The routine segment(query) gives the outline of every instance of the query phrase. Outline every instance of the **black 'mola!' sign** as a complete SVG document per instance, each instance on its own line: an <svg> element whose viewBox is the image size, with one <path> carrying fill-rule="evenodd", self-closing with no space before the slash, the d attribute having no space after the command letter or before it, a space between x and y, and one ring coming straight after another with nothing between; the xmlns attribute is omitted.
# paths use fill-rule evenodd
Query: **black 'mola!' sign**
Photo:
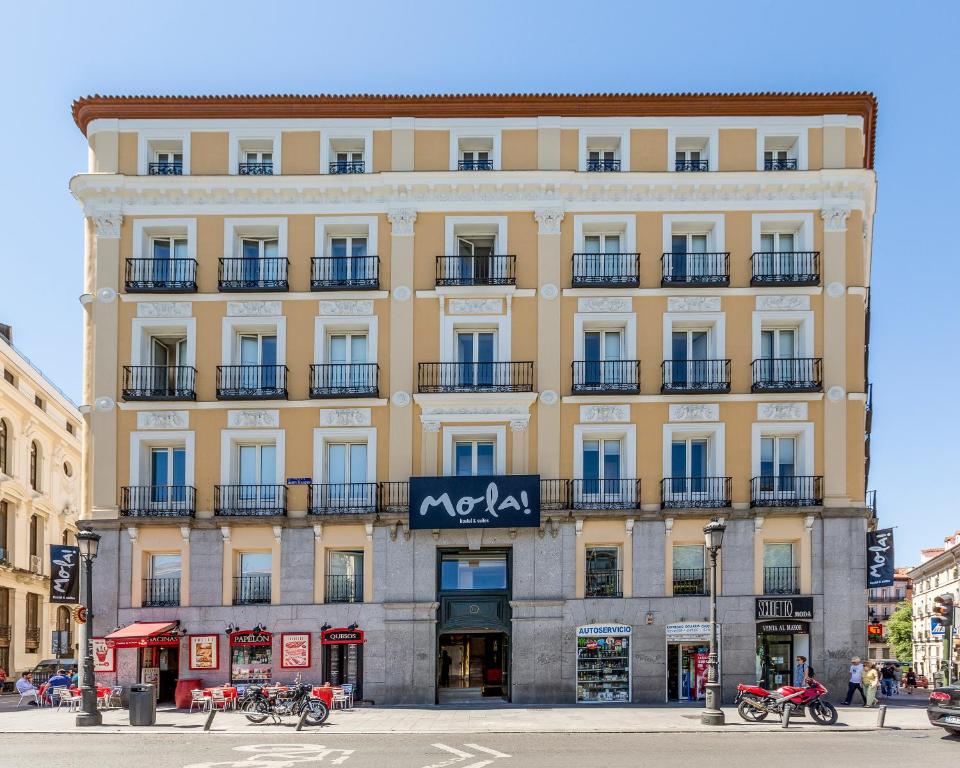
<svg viewBox="0 0 960 768"><path fill-rule="evenodd" d="M893 530L889 528L867 532L867 588L873 588L894 585L894 553Z"/></svg>
<svg viewBox="0 0 960 768"><path fill-rule="evenodd" d="M500 475L496 476L461 476L411 477L409 493L409 528L414 529L510 528L519 527L538 527L540 523L540 490L539 475Z"/></svg>
<svg viewBox="0 0 960 768"><path fill-rule="evenodd" d="M79 548L75 546L55 545L50 545L50 602L60 604L74 604L79 603L79 567L80 559Z"/></svg>

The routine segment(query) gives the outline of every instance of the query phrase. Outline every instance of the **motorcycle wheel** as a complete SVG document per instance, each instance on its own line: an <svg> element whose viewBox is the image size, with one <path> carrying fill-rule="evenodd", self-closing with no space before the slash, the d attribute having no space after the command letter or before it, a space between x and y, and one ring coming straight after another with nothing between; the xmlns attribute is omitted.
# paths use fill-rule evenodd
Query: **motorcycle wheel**
<svg viewBox="0 0 960 768"><path fill-rule="evenodd" d="M821 725L833 725L837 722L838 714L836 708L828 702L824 701L819 701L812 704L808 707L811 716L814 721Z"/></svg>
<svg viewBox="0 0 960 768"><path fill-rule="evenodd" d="M329 715L329 709L323 700L311 700L307 702L306 707L309 713L305 719L306 724L312 726L317 726L326 721Z"/></svg>
<svg viewBox="0 0 960 768"><path fill-rule="evenodd" d="M262 723L267 720L269 713L269 708L266 702L261 699L254 699L244 704L241 710L248 721L257 724Z"/></svg>
<svg viewBox="0 0 960 768"><path fill-rule="evenodd" d="M765 711L757 709L750 704L747 700L742 700L738 706L737 711L741 718L749 722L759 722L763 720L767 717L768 713Z"/></svg>

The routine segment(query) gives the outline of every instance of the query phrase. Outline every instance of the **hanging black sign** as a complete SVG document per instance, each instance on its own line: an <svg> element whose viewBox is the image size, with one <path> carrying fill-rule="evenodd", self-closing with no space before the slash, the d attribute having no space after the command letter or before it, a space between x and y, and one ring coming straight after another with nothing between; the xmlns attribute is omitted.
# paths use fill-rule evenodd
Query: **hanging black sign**
<svg viewBox="0 0 960 768"><path fill-rule="evenodd" d="M79 548L75 546L55 545L50 545L50 602L58 604L74 604L79 603L79 573L80 557Z"/></svg>
<svg viewBox="0 0 960 768"><path fill-rule="evenodd" d="M414 529L512 528L519 527L538 527L540 523L540 492L539 475L501 475L497 476L463 476L411 477L409 492L409 528Z"/></svg>
<svg viewBox="0 0 960 768"><path fill-rule="evenodd" d="M802 597L756 597L756 620L781 619L798 619L809 620L813 618L813 598L809 596Z"/></svg>
<svg viewBox="0 0 960 768"><path fill-rule="evenodd" d="M894 585L894 549L893 530L889 528L867 532L867 561L867 588L874 588Z"/></svg>

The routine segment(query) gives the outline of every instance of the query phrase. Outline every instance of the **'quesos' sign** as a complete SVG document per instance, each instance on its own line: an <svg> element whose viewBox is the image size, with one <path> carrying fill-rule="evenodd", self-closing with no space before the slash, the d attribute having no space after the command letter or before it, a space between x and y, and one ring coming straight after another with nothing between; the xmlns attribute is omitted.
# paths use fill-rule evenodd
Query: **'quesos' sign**
<svg viewBox="0 0 960 768"><path fill-rule="evenodd" d="M539 475L499 475L495 476L463 476L411 477L409 491L409 528L414 529L449 529L538 527L540 523L540 492Z"/></svg>

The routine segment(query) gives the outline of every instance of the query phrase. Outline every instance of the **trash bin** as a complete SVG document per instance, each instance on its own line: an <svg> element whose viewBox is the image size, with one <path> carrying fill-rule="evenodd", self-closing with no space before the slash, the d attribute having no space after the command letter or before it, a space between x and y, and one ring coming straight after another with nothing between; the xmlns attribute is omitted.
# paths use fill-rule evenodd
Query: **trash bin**
<svg viewBox="0 0 960 768"><path fill-rule="evenodd" d="M130 687L129 696L129 721L131 726L151 726L156 724L156 702L153 684L137 684Z"/></svg>

